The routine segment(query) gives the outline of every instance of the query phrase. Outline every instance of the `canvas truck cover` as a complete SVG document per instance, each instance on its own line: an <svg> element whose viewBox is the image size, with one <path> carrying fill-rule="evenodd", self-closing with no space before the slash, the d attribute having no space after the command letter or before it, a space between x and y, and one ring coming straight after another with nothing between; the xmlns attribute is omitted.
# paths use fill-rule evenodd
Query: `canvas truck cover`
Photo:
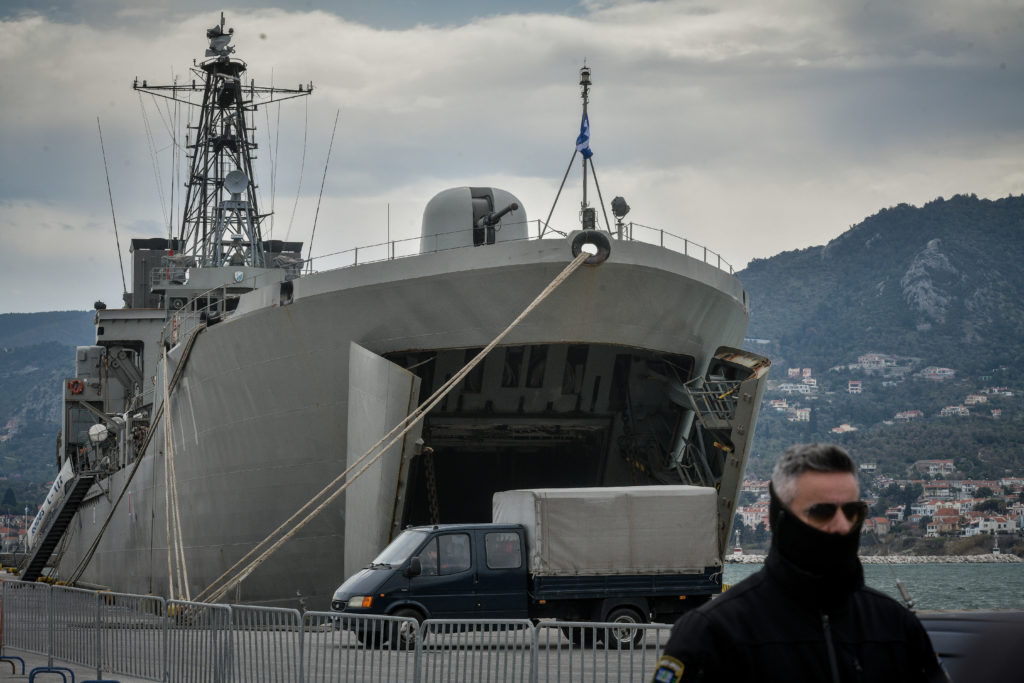
<svg viewBox="0 0 1024 683"><path fill-rule="evenodd" d="M492 499L493 522L498 523L517 523L525 526L529 551L529 570L531 574L561 576L605 574L647 574L686 573L720 565L717 547L717 496L714 488L679 485L514 490L495 493Z"/></svg>

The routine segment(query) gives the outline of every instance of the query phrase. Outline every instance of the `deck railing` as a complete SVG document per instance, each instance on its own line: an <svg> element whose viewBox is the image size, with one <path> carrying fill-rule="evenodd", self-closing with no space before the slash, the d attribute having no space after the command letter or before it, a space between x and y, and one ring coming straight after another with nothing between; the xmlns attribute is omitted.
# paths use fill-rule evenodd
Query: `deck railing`
<svg viewBox="0 0 1024 683"><path fill-rule="evenodd" d="M427 237L420 236L388 241L315 256L306 264L319 266L318 271L331 270L363 264L390 260L427 253L434 253L456 249L477 248L468 246L443 246L473 231L468 229L435 234ZM696 259L734 275L734 269L720 254L702 245L664 230L631 222L614 229L610 232L604 231L614 240L642 242L666 248ZM532 224L536 224L536 230L526 237L507 241L531 241L541 239L542 220L528 221L527 232ZM564 237L568 234L548 227L547 232L553 237Z"/></svg>

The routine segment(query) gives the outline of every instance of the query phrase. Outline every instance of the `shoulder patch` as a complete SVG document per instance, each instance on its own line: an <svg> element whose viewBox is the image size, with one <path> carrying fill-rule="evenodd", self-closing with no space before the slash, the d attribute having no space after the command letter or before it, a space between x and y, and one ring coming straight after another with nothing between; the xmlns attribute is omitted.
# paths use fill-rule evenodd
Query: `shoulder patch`
<svg viewBox="0 0 1024 683"><path fill-rule="evenodd" d="M664 654L659 660L653 679L653 683L677 683L681 680L684 669L684 663L673 657Z"/></svg>

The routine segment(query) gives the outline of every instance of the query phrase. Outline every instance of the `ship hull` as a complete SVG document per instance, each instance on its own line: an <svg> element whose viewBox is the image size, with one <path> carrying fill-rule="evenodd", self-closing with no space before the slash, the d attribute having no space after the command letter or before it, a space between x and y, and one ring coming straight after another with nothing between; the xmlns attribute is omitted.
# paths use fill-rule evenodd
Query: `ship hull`
<svg viewBox="0 0 1024 683"><path fill-rule="evenodd" d="M60 561L60 571L67 574L82 560L122 491L124 495L81 579L124 592L170 595L168 551L169 480L175 485L190 596L207 587L353 462L404 413L419 403L419 380L397 360L408 355L483 347L508 325L571 260L568 240L533 240L414 256L309 275L291 282L286 304L279 282L243 295L236 311L220 323L199 329L191 346L180 343L169 352L168 372L179 371L164 417L153 425L153 437L137 469L123 468L97 484L77 514ZM703 375L720 347L740 347L749 317L744 292L733 276L696 259L649 244L616 242L607 263L582 267L510 333L502 345L562 347L576 345L680 355L692 359L692 376ZM349 490L336 498L223 599L233 602L325 609L333 590L404 522L410 521L410 499L424 470L408 470L414 447L409 440L397 444ZM523 402L546 401L537 412L548 430L563 417L572 424L615 422L607 410L587 414L587 401L558 389L562 380L556 377L529 392L495 390L486 404L491 413L533 415ZM592 454L579 446L547 485L606 485L633 483L606 438ZM490 455L484 442L469 459L467 448L458 451L464 465L490 480L479 484L490 492L528 470L531 483L543 478L546 467L520 448ZM586 384L591 406L600 405L610 383L598 377ZM375 357L393 373L378 382L368 367ZM390 407L369 411L365 391L384 397ZM440 507L456 494L442 483ZM163 385L162 369L153 379L156 391ZM559 452L554 445L533 457Z"/></svg>

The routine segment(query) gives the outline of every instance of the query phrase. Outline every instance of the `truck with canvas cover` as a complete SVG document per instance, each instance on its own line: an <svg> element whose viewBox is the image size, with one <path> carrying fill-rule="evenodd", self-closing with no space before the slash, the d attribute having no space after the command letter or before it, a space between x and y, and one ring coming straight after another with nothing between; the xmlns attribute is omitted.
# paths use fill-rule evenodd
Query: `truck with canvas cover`
<svg viewBox="0 0 1024 683"><path fill-rule="evenodd" d="M492 523L423 526L406 529L367 566L347 579L333 594L332 610L350 615L381 614L427 619L548 619L629 624L656 622L668 623L721 591L722 564L717 545L717 496L714 488L678 485L516 490L494 493ZM639 641L641 629L616 630L617 638ZM582 631L572 631L573 641L588 642Z"/></svg>

